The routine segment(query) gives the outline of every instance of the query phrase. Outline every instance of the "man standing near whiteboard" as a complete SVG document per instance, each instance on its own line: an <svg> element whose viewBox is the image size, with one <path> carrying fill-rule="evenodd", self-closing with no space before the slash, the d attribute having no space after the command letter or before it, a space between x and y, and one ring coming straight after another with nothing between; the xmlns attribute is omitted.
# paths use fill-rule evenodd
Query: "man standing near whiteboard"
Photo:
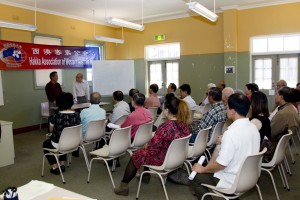
<svg viewBox="0 0 300 200"><path fill-rule="evenodd" d="M73 83L73 94L74 102L77 103L87 103L89 100L89 86L88 81L84 80L83 78L83 74L79 73L76 75L76 79Z"/></svg>
<svg viewBox="0 0 300 200"><path fill-rule="evenodd" d="M56 100L57 96L58 96L62 93L62 89L60 84L58 82L58 75L56 71L54 71L50 73L50 80L46 85L45 89L46 93L49 103L49 111L50 115L51 115L53 111L52 107L56 107Z"/></svg>

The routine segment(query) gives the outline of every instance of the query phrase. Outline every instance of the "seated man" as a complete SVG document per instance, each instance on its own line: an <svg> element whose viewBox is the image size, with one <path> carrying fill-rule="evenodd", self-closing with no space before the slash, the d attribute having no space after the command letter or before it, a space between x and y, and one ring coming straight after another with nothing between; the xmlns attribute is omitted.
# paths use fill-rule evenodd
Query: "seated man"
<svg viewBox="0 0 300 200"><path fill-rule="evenodd" d="M84 138L86 133L87 128L90 121L106 119L106 111L99 106L100 100L101 100L101 96L100 93L96 92L94 92L90 94L90 100L91 104L89 108L83 109L80 114L80 116L82 124L82 138Z"/></svg>
<svg viewBox="0 0 300 200"><path fill-rule="evenodd" d="M210 139L212 131L215 126L218 122L224 122L226 119L226 108L222 101L222 94L221 90L215 87L214 87L209 90L208 94L208 98L210 105L211 105L209 111L205 113L200 121L197 121L193 122L192 127L193 127L191 141L193 143L198 133L201 129L203 129L207 128L211 126L212 128L209 133L208 137L208 141Z"/></svg>
<svg viewBox="0 0 300 200"><path fill-rule="evenodd" d="M136 109L132 113L128 115L124 122L122 123L120 127L122 128L130 126L132 126L131 131L131 139L133 140L138 128L139 128L140 125L151 121L152 119L152 117L150 111L143 107L145 101L145 97L144 94L138 93L134 94L133 97L132 106Z"/></svg>
<svg viewBox="0 0 300 200"><path fill-rule="evenodd" d="M247 156L258 153L260 146L260 135L255 125L250 122L246 116L250 106L250 102L246 96L241 94L232 94L228 100L227 116L234 121L232 124L224 134L222 138L221 147L219 154L215 162L211 162L205 167L204 167L197 163L194 165L192 170L198 173L191 183L191 186L196 193L197 199L201 199L204 194L209 191L207 188L201 185L202 183L214 185L217 184L217 187L226 189L232 187L238 171ZM212 199L209 195L206 199Z"/></svg>
<svg viewBox="0 0 300 200"><path fill-rule="evenodd" d="M123 101L124 96L122 92L123 91L115 91L113 94L113 96L114 108L112 112L109 116L109 120L111 123L115 123L119 118L125 115L126 115L130 114L130 110L129 106L127 102Z"/></svg>
<svg viewBox="0 0 300 200"><path fill-rule="evenodd" d="M192 97L190 96L191 92L191 88L189 84L184 84L179 87L180 91L180 95L181 99L182 99L187 102L187 103L189 106L190 110L195 110L197 106L197 105Z"/></svg>
<svg viewBox="0 0 300 200"><path fill-rule="evenodd" d="M167 94L172 93L174 93L175 96L178 96L176 95L176 91L177 87L176 84L172 83L170 83L167 89ZM160 109L163 110L163 106L165 101L165 96L163 96L159 98L160 104Z"/></svg>
<svg viewBox="0 0 300 200"><path fill-rule="evenodd" d="M157 93L159 89L158 85L156 84L151 84L149 88L149 94L150 94L148 98L147 97L144 103L144 107L146 108L153 107L158 107L158 108L160 107L160 103L159 99L157 95Z"/></svg>

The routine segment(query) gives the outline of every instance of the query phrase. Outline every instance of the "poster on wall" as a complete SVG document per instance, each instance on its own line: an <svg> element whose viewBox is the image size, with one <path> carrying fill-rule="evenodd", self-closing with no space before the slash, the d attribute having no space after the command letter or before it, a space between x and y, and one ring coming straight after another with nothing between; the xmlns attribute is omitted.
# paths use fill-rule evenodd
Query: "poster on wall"
<svg viewBox="0 0 300 200"><path fill-rule="evenodd" d="M235 66L225 66L225 73L228 74L234 74L235 72Z"/></svg>
<svg viewBox="0 0 300 200"><path fill-rule="evenodd" d="M98 47L69 46L42 45L38 44L16 42L0 40L0 70L16 70L39 69L53 69L76 68L92 68L92 61L99 60L100 56Z"/></svg>

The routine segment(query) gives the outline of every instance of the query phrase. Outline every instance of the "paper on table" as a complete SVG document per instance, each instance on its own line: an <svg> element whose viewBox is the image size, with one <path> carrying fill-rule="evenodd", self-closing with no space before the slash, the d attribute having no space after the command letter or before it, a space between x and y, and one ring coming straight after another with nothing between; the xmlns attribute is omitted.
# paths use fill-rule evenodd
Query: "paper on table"
<svg viewBox="0 0 300 200"><path fill-rule="evenodd" d="M48 192L55 188L56 187L52 184L47 183L45 182L34 180L32 180L27 184L23 186L17 188L18 196L20 200L29 200L33 199L38 196Z"/></svg>

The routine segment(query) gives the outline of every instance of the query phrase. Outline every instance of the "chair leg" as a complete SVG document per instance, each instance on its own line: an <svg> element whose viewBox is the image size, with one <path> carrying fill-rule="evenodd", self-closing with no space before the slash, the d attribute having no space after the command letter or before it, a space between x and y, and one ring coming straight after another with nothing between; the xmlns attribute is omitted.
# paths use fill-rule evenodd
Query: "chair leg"
<svg viewBox="0 0 300 200"><path fill-rule="evenodd" d="M283 176L285 181L287 190L290 191L290 189L286 176L284 172L284 169L282 164L281 162L280 167L282 171Z"/></svg>
<svg viewBox="0 0 300 200"><path fill-rule="evenodd" d="M142 178L145 173L147 173L147 171L143 171L145 172L142 172L139 179L139 183L136 197L136 200L138 200L140 191L141 184Z"/></svg>
<svg viewBox="0 0 300 200"><path fill-rule="evenodd" d="M113 178L108 164L106 160L104 160L105 163L110 177L114 190L115 188L115 186ZM114 165L114 164L113 163L113 165Z"/></svg>
<svg viewBox="0 0 300 200"><path fill-rule="evenodd" d="M257 192L258 190L260 200L264 200L263 199L260 188L258 185L259 184L256 184Z"/></svg>
<svg viewBox="0 0 300 200"><path fill-rule="evenodd" d="M277 199L278 200L280 200L277 189L275 183L272 173L268 170L263 168L261 168L261 170L266 171L270 176L273 186L273 188L274 188Z"/></svg>
<svg viewBox="0 0 300 200"><path fill-rule="evenodd" d="M92 163L94 159L95 159L97 158L93 158L93 160L92 158L89 164L88 177L87 183L91 182L90 181L90 175L92 167Z"/></svg>
<svg viewBox="0 0 300 200"><path fill-rule="evenodd" d="M227 197L218 195L217 193L213 193L207 192L209 193L205 193L202 197L201 200L205 200L205 197L211 195L209 196L213 196L226 199L227 200L229 200Z"/></svg>
<svg viewBox="0 0 300 200"><path fill-rule="evenodd" d="M87 169L88 171L89 169L89 163L86 152L84 145L80 145L79 148L80 148L82 152L86 163Z"/></svg>
<svg viewBox="0 0 300 200"><path fill-rule="evenodd" d="M43 157L42 170L41 178L42 177L44 176L44 167L45 159L46 155L44 153Z"/></svg>
<svg viewBox="0 0 300 200"><path fill-rule="evenodd" d="M295 161L293 153L289 144L288 145L289 150L291 157L293 165L294 164L295 164L296 161Z"/></svg>
<svg viewBox="0 0 300 200"><path fill-rule="evenodd" d="M282 172L279 166L278 167L278 168L280 175L282 183L284 187L284 189L286 189L286 185L284 180Z"/></svg>
<svg viewBox="0 0 300 200"><path fill-rule="evenodd" d="M60 166L59 161L56 155L54 155L55 158L60 172L63 183L64 185L66 183L64 179L64 177Z"/></svg>
<svg viewBox="0 0 300 200"><path fill-rule="evenodd" d="M164 191L165 195L167 200L169 200L167 192L165 186L165 182L163 177L159 174L157 175L160 177L161 181Z"/></svg>
<svg viewBox="0 0 300 200"><path fill-rule="evenodd" d="M191 172L189 166L190 166L190 162L189 161L185 161L184 164L187 170L188 174L192 173Z"/></svg>
<svg viewBox="0 0 300 200"><path fill-rule="evenodd" d="M291 137L292 142L297 156L299 155L298 152L298 150L293 137Z"/></svg>
<svg viewBox="0 0 300 200"><path fill-rule="evenodd" d="M289 166L286 156L284 158L284 162L286 167L287 173L291 175L289 176L292 176L292 173Z"/></svg>

